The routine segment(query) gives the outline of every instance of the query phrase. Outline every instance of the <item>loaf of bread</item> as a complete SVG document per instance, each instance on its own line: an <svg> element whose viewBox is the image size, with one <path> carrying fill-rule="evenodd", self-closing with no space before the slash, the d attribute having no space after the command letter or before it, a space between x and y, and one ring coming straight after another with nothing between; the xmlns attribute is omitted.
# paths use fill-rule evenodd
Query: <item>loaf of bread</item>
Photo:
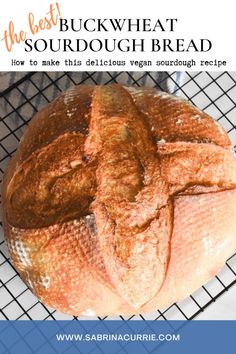
<svg viewBox="0 0 236 354"><path fill-rule="evenodd" d="M129 314L149 312L172 303L189 295L215 275L236 248L236 163L227 134L214 120L186 101L154 89L123 87L119 85L95 86L74 86L50 103L32 119L15 155L11 160L5 174L3 192L4 218L4 230L12 262L22 278L43 303L60 311L73 315L90 315Z"/></svg>

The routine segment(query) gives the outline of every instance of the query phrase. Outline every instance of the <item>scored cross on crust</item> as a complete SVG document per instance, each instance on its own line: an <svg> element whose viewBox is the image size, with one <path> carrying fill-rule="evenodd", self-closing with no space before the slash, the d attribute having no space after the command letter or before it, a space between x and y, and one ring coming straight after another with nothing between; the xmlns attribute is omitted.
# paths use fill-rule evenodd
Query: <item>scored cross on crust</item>
<svg viewBox="0 0 236 354"><path fill-rule="evenodd" d="M171 243L175 214L175 201L183 197L219 192L236 188L236 161L230 149L230 143L224 131L208 116L186 102L169 95L150 89L135 89L114 85L90 88L90 103L83 114L86 123L84 129L76 129L76 122L54 136L49 133L48 140L39 136L31 145L32 152L25 156L23 152L6 183L5 202L5 228L12 259L26 281L45 302L66 312L81 314L80 308L91 307L91 301L84 296L90 292L84 288L107 286L107 294L112 294L114 303L121 301L131 309L139 309L157 296L165 281L171 256ZM64 288L64 294L58 295L57 290L60 286ZM59 265L61 256L64 260L64 269ZM32 127L29 127L28 136L32 135ZM54 265L61 275L54 273Z"/></svg>

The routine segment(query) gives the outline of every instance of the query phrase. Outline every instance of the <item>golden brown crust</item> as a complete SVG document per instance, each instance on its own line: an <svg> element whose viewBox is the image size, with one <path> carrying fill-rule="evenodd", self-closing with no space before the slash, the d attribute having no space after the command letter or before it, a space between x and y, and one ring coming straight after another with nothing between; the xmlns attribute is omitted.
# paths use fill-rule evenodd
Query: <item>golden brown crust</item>
<svg viewBox="0 0 236 354"><path fill-rule="evenodd" d="M147 115L155 138L162 141L171 142L186 141L184 142L211 143L227 148L231 147L231 143L229 138L220 125L209 116L195 107L185 100L175 97L163 92L150 89L141 88L136 90L131 89L131 93L138 109Z"/></svg>
<svg viewBox="0 0 236 354"><path fill-rule="evenodd" d="M6 212L9 223L15 227L24 228L32 228L48 226L56 223L78 218L88 213L90 203L96 190L95 169L94 165L85 161L83 147L85 138L79 133L65 133L57 138L50 144L36 151L19 166L15 173L15 175L8 186L8 196L9 202L6 207Z"/></svg>
<svg viewBox="0 0 236 354"><path fill-rule="evenodd" d="M82 134L86 134L88 126L88 122L93 89L95 88L92 86L85 85L83 86L76 86L63 93L57 98L34 116L34 118L29 124L28 128L20 145L19 152L19 158L20 162L24 161L35 151L49 144L63 133L70 132L78 132Z"/></svg>
<svg viewBox="0 0 236 354"><path fill-rule="evenodd" d="M35 116L5 174L3 195L4 209L4 229L13 262L24 280L45 303L62 311L75 315L91 312L95 314L128 313L151 310L185 296L209 279L209 275L219 268L236 246L233 222L228 216L236 206L236 162L230 150L230 142L225 131L209 117L184 101L152 89L140 89L126 88L118 85L75 87L64 93ZM208 266L197 279L184 280L184 271L179 269L178 262L187 267L194 265L203 267L202 242L205 232L209 233L207 239L212 250L222 247L222 255L210 253ZM183 246L191 252L191 241L196 245L195 254L185 260ZM201 217L196 207L198 201L203 204L204 213ZM227 214L228 226L221 217L223 212L219 200ZM207 209L213 205L215 226ZM187 220L181 229L181 218ZM171 287L177 287L171 296ZM189 225L189 219L193 219L193 226ZM188 234L188 243L184 237L184 233ZM223 241L226 233L229 241ZM218 224L216 240L214 233ZM227 199L234 204L229 206ZM175 278L182 283L177 285ZM202 219L203 227L198 225ZM197 241L198 232L201 239Z"/></svg>

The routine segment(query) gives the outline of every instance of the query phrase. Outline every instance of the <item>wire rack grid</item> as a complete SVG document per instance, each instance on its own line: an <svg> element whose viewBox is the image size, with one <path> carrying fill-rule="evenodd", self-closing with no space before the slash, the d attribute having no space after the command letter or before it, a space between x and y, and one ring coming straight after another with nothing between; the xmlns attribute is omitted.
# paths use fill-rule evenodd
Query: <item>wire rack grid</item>
<svg viewBox="0 0 236 354"><path fill-rule="evenodd" d="M34 114L42 108L62 91L73 85L84 84L105 84L116 82L128 85L154 87L171 92L179 96L184 97L219 121L228 133L236 151L236 72L211 73L207 72L176 73L132 72L105 72L101 73L93 72L61 72L39 73L26 73L12 84L3 90L0 95L0 180L1 180L8 161L16 149L20 139L28 123ZM37 299L21 280L10 261L6 244L3 237L2 222L0 228L0 319L13 320L19 319L48 320L68 319L75 320L78 318L63 314L45 306ZM127 317L107 317L98 319L135 319L144 320L148 319L159 320L193 319L236 283L236 253L227 261L225 266L216 277L185 299L166 308L160 309L150 314Z"/></svg>

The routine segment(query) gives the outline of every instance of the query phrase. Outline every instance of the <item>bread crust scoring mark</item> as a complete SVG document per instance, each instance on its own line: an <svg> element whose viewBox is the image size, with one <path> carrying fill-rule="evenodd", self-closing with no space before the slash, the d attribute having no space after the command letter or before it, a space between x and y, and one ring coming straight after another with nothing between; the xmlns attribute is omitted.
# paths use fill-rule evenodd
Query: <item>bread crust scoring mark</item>
<svg viewBox="0 0 236 354"><path fill-rule="evenodd" d="M45 233L55 225L56 231L65 225L70 229L72 220L78 220L76 241L75 254L87 264L91 274L94 274L93 265L97 264L103 283L118 294L131 308L140 308L154 298L164 284L170 258L170 245L174 216L174 199L183 195L202 194L236 188L236 174L235 161L229 149L229 141L220 128L215 126L210 118L183 102L147 89L129 91L118 84L93 88L91 99L84 110L87 135L75 130L72 122L69 130L61 132L45 145L37 148L25 159L19 165L7 186L5 209L5 217L9 227L13 227L33 233L36 229ZM36 253L32 253L31 262L52 245L52 233ZM66 100L66 109L71 110L70 104L76 105L76 90L73 90L73 100ZM48 292L53 283L52 278L45 288ZM73 118L76 122L77 109L73 108ZM64 238L64 233L59 233L58 237ZM100 255L95 258L94 251ZM84 246L80 243L83 238Z"/></svg>

